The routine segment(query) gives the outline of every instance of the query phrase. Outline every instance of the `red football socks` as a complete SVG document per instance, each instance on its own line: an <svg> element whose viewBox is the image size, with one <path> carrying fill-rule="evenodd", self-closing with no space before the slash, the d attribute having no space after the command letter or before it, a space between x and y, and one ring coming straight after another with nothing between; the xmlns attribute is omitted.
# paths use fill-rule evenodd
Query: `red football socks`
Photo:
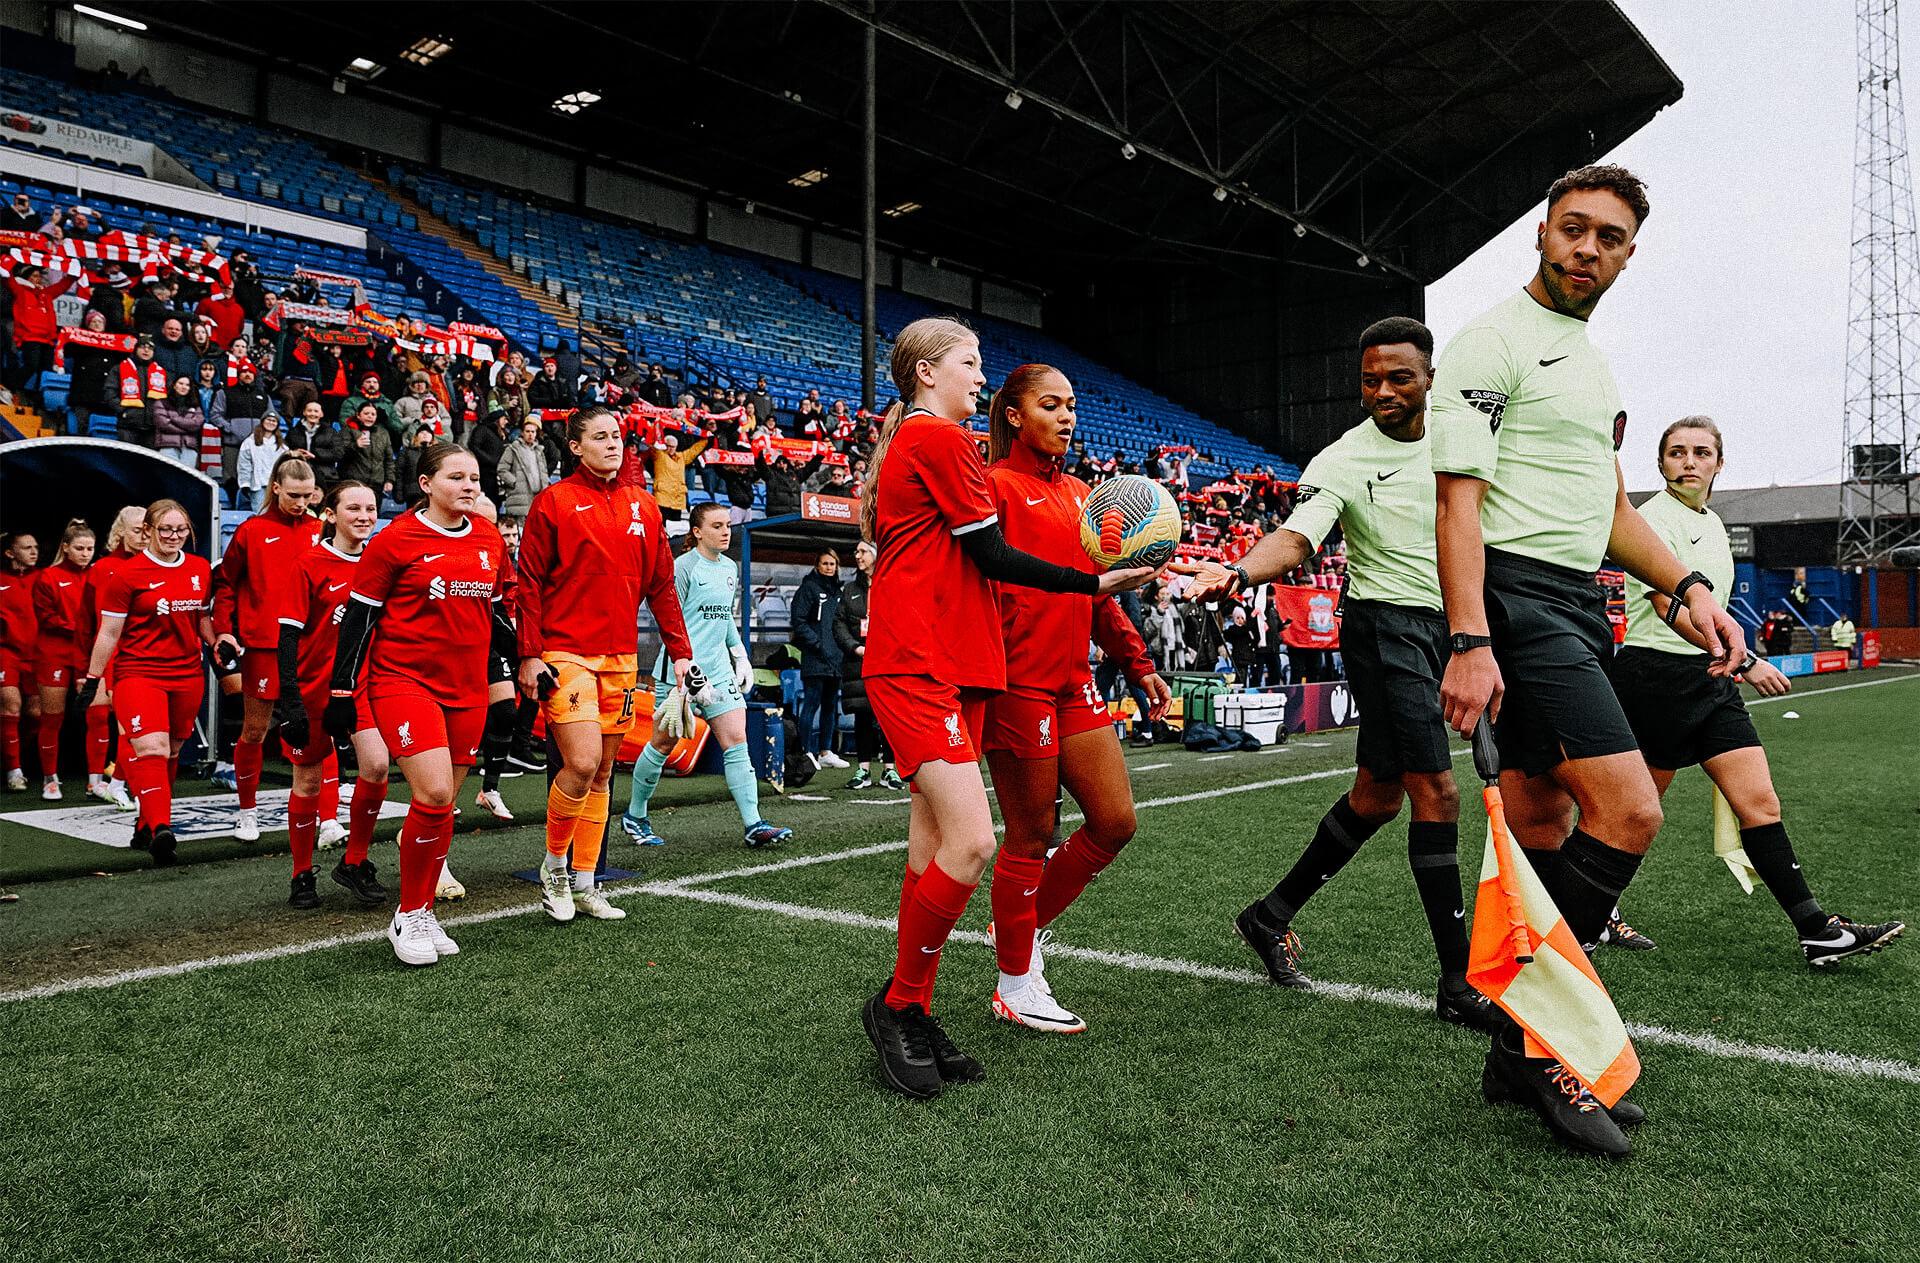
<svg viewBox="0 0 1920 1263"><path fill-rule="evenodd" d="M129 758L126 770L126 779L138 807L139 821L151 829L171 824L171 783L167 773L169 760L160 756L143 756L135 754Z"/></svg>
<svg viewBox="0 0 1920 1263"><path fill-rule="evenodd" d="M996 856L990 893L997 958L1001 972L1010 975L1024 975L1029 971L1037 914L1036 894L1043 883L1044 857L1016 856L1003 847Z"/></svg>
<svg viewBox="0 0 1920 1263"><path fill-rule="evenodd" d="M296 794L289 796L287 810L288 831L293 875L298 876L312 867L317 831L317 797Z"/></svg>
<svg viewBox="0 0 1920 1263"><path fill-rule="evenodd" d="M338 816L340 804L340 772L337 752L330 750L321 763L322 779L318 795L317 816L319 820L334 820Z"/></svg>
<svg viewBox="0 0 1920 1263"><path fill-rule="evenodd" d="M21 768L20 715L0 715L0 754L4 754L5 772Z"/></svg>
<svg viewBox="0 0 1920 1263"><path fill-rule="evenodd" d="M444 853L441 849L443 825L450 840L453 806L430 807L416 802L410 805L398 842L400 879L399 911L406 912L432 905Z"/></svg>
<svg viewBox="0 0 1920 1263"><path fill-rule="evenodd" d="M59 747L64 714L43 714L39 718L37 729L38 747L42 776L57 776L59 772Z"/></svg>
<svg viewBox="0 0 1920 1263"><path fill-rule="evenodd" d="M264 751L262 743L243 741L236 742L234 750L234 767L240 810L256 808Z"/></svg>
<svg viewBox="0 0 1920 1263"><path fill-rule="evenodd" d="M1090 882L1116 858L1116 853L1103 850L1082 829L1075 832L1047 863L1037 898L1036 925L1045 928L1078 897Z"/></svg>
<svg viewBox="0 0 1920 1263"><path fill-rule="evenodd" d="M86 712L87 750L87 767L90 774L96 776L104 776L107 769L107 758L110 742L110 708L104 704L89 707Z"/></svg>
<svg viewBox="0 0 1920 1263"><path fill-rule="evenodd" d="M343 858L344 864L353 865L366 861L374 829L387 793L388 784L386 780L375 781L363 775L355 781L350 806L349 834Z"/></svg>
<svg viewBox="0 0 1920 1263"><path fill-rule="evenodd" d="M905 922L907 909L921 876L908 866L904 870L900 901L896 919L896 929Z"/></svg>
<svg viewBox="0 0 1920 1263"><path fill-rule="evenodd" d="M929 1012L941 950L964 911L976 885L959 883L941 869L936 859L920 877L900 921L894 977L885 1001L890 1007L905 1008L916 1003Z"/></svg>

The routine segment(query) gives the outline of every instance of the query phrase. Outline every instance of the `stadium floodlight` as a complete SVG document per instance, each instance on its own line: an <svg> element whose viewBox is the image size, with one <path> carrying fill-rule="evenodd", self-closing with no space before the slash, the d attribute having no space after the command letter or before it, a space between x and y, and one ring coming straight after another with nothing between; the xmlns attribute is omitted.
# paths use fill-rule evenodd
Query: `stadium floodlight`
<svg viewBox="0 0 1920 1263"><path fill-rule="evenodd" d="M817 168L809 170L789 179L787 183L793 187L802 188L808 188L819 184L828 178L829 171Z"/></svg>
<svg viewBox="0 0 1920 1263"><path fill-rule="evenodd" d="M453 46L450 39L442 35L422 36L400 54L401 59L423 67L428 66L451 51Z"/></svg>
<svg viewBox="0 0 1920 1263"><path fill-rule="evenodd" d="M1124 142L1120 151L1123 158L1130 161L1136 157L1137 151L1134 145L1130 142Z"/></svg>
<svg viewBox="0 0 1920 1263"><path fill-rule="evenodd" d="M1293 226L1293 232L1296 238L1303 238L1308 234L1308 229L1303 223L1295 222Z"/></svg>
<svg viewBox="0 0 1920 1263"><path fill-rule="evenodd" d="M1004 102L1007 108L1018 111L1024 102L1024 98L1018 90L1011 90L1005 95Z"/></svg>
<svg viewBox="0 0 1920 1263"><path fill-rule="evenodd" d="M887 208L881 213L890 218L900 218L922 209L922 204L915 201L908 200Z"/></svg>
<svg viewBox="0 0 1920 1263"><path fill-rule="evenodd" d="M340 75L364 81L370 81L379 76L386 68L366 56L354 57L340 73Z"/></svg>
<svg viewBox="0 0 1920 1263"><path fill-rule="evenodd" d="M750 216L755 214L757 204L753 201L746 201L743 206L743 213Z"/></svg>
<svg viewBox="0 0 1920 1263"><path fill-rule="evenodd" d="M147 23L82 4L73 5L75 12L106 22L123 26L136 31L145 31L149 29Z"/></svg>
<svg viewBox="0 0 1920 1263"><path fill-rule="evenodd" d="M585 108L602 100L601 94L588 90L583 90L563 95L553 103L551 108L557 112L568 115L576 115Z"/></svg>
<svg viewBox="0 0 1920 1263"><path fill-rule="evenodd" d="M1360 254L1355 261L1357 266L1363 268L1367 267L1370 262L1370 257L1365 254Z"/></svg>
<svg viewBox="0 0 1920 1263"><path fill-rule="evenodd" d="M1212 196L1218 202L1224 202L1229 198L1228 190L1223 186L1217 186L1213 189Z"/></svg>

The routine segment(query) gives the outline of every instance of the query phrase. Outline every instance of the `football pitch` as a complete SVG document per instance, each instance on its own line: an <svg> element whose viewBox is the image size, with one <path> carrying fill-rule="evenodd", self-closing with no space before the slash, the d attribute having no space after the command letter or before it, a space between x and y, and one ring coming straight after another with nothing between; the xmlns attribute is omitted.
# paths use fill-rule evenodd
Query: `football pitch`
<svg viewBox="0 0 1920 1263"><path fill-rule="evenodd" d="M320 913L290 911L283 840L183 842L184 868L154 872L129 853L0 822L0 874L23 898L0 909L0 1241L15 1260L529 1259L1822 1259L1920 1259L1920 1170L1911 1136L1920 1112L1920 940L1814 975L1767 891L1745 896L1713 853L1705 778L1685 772L1669 794L1667 824L1627 898L1626 918L1660 943L1650 954L1603 949L1598 966L1635 1034L1645 1070L1633 1097L1650 1113L1625 1163L1564 1152L1529 1113L1479 1099L1483 1038L1432 1019L1433 951L1407 866L1404 821L1385 828L1297 920L1315 993L1271 989L1230 922L1285 871L1350 773L1352 734L1326 732L1258 753L1207 757L1161 747L1130 754L1141 829L1121 858L1057 924L1047 970L1061 1001L1091 1023L1084 1036L1041 1036L992 1019L987 890L979 891L942 968L935 1005L958 1044L987 1063L989 1081L912 1103L880 1088L858 1010L888 973L907 812L903 794L849 792L831 771L765 813L799 835L779 852L748 853L718 776L664 785L653 816L666 848L614 843L614 860L641 870L615 890L625 922L552 924L511 871L538 859L540 777L505 782L517 823L475 829L470 786L451 860L471 896L441 912L463 952L431 969L403 969L383 939L387 911L358 909L323 875ZM1866 676L1802 681L1792 697L1755 707L1799 854L1824 905L1860 918L1920 921L1919 672L1891 666ZM1460 758L1462 860L1471 887L1485 830L1469 759ZM391 882L397 821L385 821L371 856Z"/></svg>

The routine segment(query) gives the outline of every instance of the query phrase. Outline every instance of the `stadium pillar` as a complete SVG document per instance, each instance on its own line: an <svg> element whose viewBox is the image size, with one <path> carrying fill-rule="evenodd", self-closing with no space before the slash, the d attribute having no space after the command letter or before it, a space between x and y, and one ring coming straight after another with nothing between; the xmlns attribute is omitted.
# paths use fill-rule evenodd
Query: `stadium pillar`
<svg viewBox="0 0 1920 1263"><path fill-rule="evenodd" d="M877 30L870 20L863 28L864 54L863 147L862 316L861 343L862 406L871 412L876 406L876 323L877 221ZM875 4L870 0L867 6L869 18L873 15Z"/></svg>

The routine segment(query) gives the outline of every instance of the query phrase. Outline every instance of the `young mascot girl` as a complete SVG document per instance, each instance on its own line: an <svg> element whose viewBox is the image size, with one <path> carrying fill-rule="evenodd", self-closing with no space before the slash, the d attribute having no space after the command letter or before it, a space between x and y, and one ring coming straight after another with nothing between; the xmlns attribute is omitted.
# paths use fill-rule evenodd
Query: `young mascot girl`
<svg viewBox="0 0 1920 1263"><path fill-rule="evenodd" d="M61 735L69 691L86 671L88 643L83 640L86 573L94 557L96 543L93 529L77 517L66 524L54 562L38 573L32 601L37 633L35 644L35 673L40 690L39 750L43 776L43 800L58 801L61 797L58 769Z"/></svg>
<svg viewBox="0 0 1920 1263"><path fill-rule="evenodd" d="M118 565L99 599L100 625L79 692L80 705L90 705L111 660L114 678L114 711L132 755L125 775L139 812L138 832L146 836L156 866L175 863L176 841L171 828L172 789L180 748L192 733L206 687L201 648L213 644L211 568L206 560L185 550L193 538L189 515L178 501L160 499L146 511L149 547Z"/></svg>
<svg viewBox="0 0 1920 1263"><path fill-rule="evenodd" d="M387 934L398 959L409 965L428 965L459 950L434 915L435 887L450 848L455 797L477 757L487 717L489 653L509 653L513 632L501 609L503 544L495 527L471 512L480 497L479 466L470 451L438 442L423 450L416 481L424 500L375 536L355 566L350 599L341 621L324 720L327 735L345 742L363 725L358 700L364 662L366 703L382 740L407 779L412 798L399 840L400 898Z"/></svg>
<svg viewBox="0 0 1920 1263"><path fill-rule="evenodd" d="M287 588L279 625L277 722L283 747L293 767L293 788L288 804L288 830L293 869L289 905L308 910L321 906L313 857L321 814L324 771L336 752L315 719L328 708L339 631L347 612L360 561L378 523L378 497L366 484L350 480L333 485L323 501L328 534L299 560L299 571ZM331 878L367 907L383 903L386 895L367 852L387 789L389 751L372 717L363 670L356 682L352 738L357 768L346 849Z"/></svg>
<svg viewBox="0 0 1920 1263"><path fill-rule="evenodd" d="M985 700L1006 687L1006 662L992 581L1093 597L1137 586L1152 577L1150 569L1119 571L1100 576L1047 562L1007 545L975 439L963 422L975 413L983 382L979 344L970 329L955 320L928 317L906 326L895 341L890 369L900 398L887 415L862 502L862 530L879 545L863 674L870 701L895 750L898 770L914 784L893 978L864 1005L863 1022L889 1088L913 1098L935 1097L947 1082L979 1081L985 1068L954 1046L929 1010L940 953L996 848L992 817L978 763Z"/></svg>
<svg viewBox="0 0 1920 1263"><path fill-rule="evenodd" d="M615 758L635 719L638 666L636 619L643 599L652 611L677 682L684 682L693 655L675 585L674 562L659 509L643 487L618 481L624 449L619 421L609 410L596 406L578 410L568 423L569 446L579 463L572 474L535 495L524 523L519 561L518 630L519 684L526 697L545 697L545 717L562 763L548 797L546 853L542 869L544 906L555 920L570 921L578 909L597 919L618 919L626 915L595 888L594 874L607 822L610 785ZM502 720L512 722L510 703Z"/></svg>
<svg viewBox="0 0 1920 1263"><path fill-rule="evenodd" d="M1045 974L1037 937L1114 858L1135 832L1135 812L1124 757L1106 703L1094 684L1085 647L1091 638L1150 699L1150 720L1161 719L1172 697L1168 686L1155 670L1142 639L1113 599L1006 586L998 591L1007 658L1007 690L988 700L984 745L1007 832L995 859L990 930L1001 970L992 1012L1015 1024L1062 1034L1085 1031L1085 1022L1056 1002ZM1092 570L1079 536L1087 485L1060 470L1076 421L1074 389L1062 373L1046 365L1027 364L1010 372L990 406L989 482L1008 543L1061 565ZM1085 821L1049 862L1058 793L1063 783L1085 814Z"/></svg>

